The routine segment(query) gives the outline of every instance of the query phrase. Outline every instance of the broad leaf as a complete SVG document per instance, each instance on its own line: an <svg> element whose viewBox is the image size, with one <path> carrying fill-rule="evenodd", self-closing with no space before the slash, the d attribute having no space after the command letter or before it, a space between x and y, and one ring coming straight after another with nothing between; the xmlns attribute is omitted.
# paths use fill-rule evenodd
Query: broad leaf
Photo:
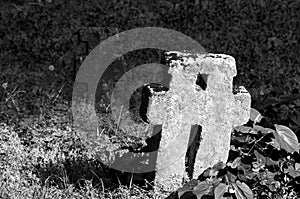
<svg viewBox="0 0 300 199"><path fill-rule="evenodd" d="M295 163L295 169L299 171L300 171L300 163Z"/></svg>
<svg viewBox="0 0 300 199"><path fill-rule="evenodd" d="M252 127L244 126L237 126L233 128L235 129L235 130L240 133L247 134L257 134L257 132L253 131L253 128Z"/></svg>
<svg viewBox="0 0 300 199"><path fill-rule="evenodd" d="M255 149L254 153L257 159L258 160L262 162L266 165L268 166L273 165L278 165L279 163L279 161L275 161L268 157L266 157L261 154L256 150Z"/></svg>
<svg viewBox="0 0 300 199"><path fill-rule="evenodd" d="M263 117L262 116L256 109L252 108L250 110L250 120L254 122L254 124L258 122L260 122Z"/></svg>
<svg viewBox="0 0 300 199"><path fill-rule="evenodd" d="M294 132L289 128L285 126L281 125L277 125L275 124L276 131L273 132L274 135L276 140L280 146L280 147L284 149L288 152L291 153L295 152L299 152L299 146L298 139Z"/></svg>
<svg viewBox="0 0 300 199"><path fill-rule="evenodd" d="M228 181L232 183L236 181L237 180L237 176L231 172L227 171L227 173Z"/></svg>
<svg viewBox="0 0 300 199"><path fill-rule="evenodd" d="M280 145L276 139L271 138L272 141L270 143L273 147L279 150L280 150Z"/></svg>
<svg viewBox="0 0 300 199"><path fill-rule="evenodd" d="M186 192L193 190L193 188L200 182L194 179L193 179L183 185L183 187L182 187L177 190L179 198Z"/></svg>
<svg viewBox="0 0 300 199"><path fill-rule="evenodd" d="M295 168L292 166L290 166L286 169L284 169L284 172L287 173L294 178L298 177L299 175L300 177L300 164L298 163L295 164Z"/></svg>
<svg viewBox="0 0 300 199"><path fill-rule="evenodd" d="M270 133L271 133L275 130L272 129L263 127L259 125L254 125L253 130L257 132L260 132L264 135Z"/></svg>
<svg viewBox="0 0 300 199"><path fill-rule="evenodd" d="M233 187L234 185L235 191L235 195L237 199L253 199L253 195L254 195L252 191L245 183L238 181L236 183L232 183Z"/></svg>
<svg viewBox="0 0 300 199"><path fill-rule="evenodd" d="M215 164L212 168L212 170L218 171L225 168L226 166L226 164L222 162L219 162Z"/></svg>
<svg viewBox="0 0 300 199"><path fill-rule="evenodd" d="M223 194L224 196L224 194L228 189L228 185L224 184L225 183L221 183L215 188L214 193L214 198L217 199L224 199Z"/></svg>
<svg viewBox="0 0 300 199"><path fill-rule="evenodd" d="M197 197L198 198L200 199L203 195L207 195L211 192L213 187L212 183L211 183L204 181L202 182L200 182L195 188L194 186L193 192Z"/></svg>
<svg viewBox="0 0 300 199"><path fill-rule="evenodd" d="M241 134L243 135L239 135L237 136L233 135L231 138L232 144L237 145L235 146L239 145L236 143L239 142L242 144L247 143L251 140L251 137L250 136L246 134ZM235 141L237 142L232 142Z"/></svg>

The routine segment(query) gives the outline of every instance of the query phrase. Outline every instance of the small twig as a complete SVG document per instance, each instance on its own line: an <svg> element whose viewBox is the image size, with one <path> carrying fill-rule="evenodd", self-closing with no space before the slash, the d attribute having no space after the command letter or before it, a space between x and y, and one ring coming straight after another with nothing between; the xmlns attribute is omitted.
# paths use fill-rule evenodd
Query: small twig
<svg viewBox="0 0 300 199"><path fill-rule="evenodd" d="M49 90L51 90L56 82L58 81L56 79L51 85Z"/></svg>
<svg viewBox="0 0 300 199"><path fill-rule="evenodd" d="M121 108L118 120L117 125L118 128L121 120L121 116L123 111L123 107L124 107L122 104Z"/></svg>
<svg viewBox="0 0 300 199"><path fill-rule="evenodd" d="M60 94L61 94L62 90L64 87L66 83L64 83L59 90L58 93L52 101L53 104L57 99Z"/></svg>
<svg viewBox="0 0 300 199"><path fill-rule="evenodd" d="M263 139L267 134L264 135L259 139L256 141L255 142L248 152L247 155L249 155L249 154L257 143Z"/></svg>
<svg viewBox="0 0 300 199"><path fill-rule="evenodd" d="M101 136L103 133L105 129L105 128L102 129L100 133L99 132L99 127L97 127L97 136L100 137L101 137Z"/></svg>
<svg viewBox="0 0 300 199"><path fill-rule="evenodd" d="M132 187L133 179L133 174L132 172L130 180L129 189L133 188Z"/></svg>
<svg viewBox="0 0 300 199"><path fill-rule="evenodd" d="M13 97L12 100L12 101L19 115L20 110L15 101Z"/></svg>
<svg viewBox="0 0 300 199"><path fill-rule="evenodd" d="M105 190L104 183L101 177L100 182L101 180L102 192L103 196L105 194Z"/></svg>
<svg viewBox="0 0 300 199"><path fill-rule="evenodd" d="M108 110L111 104L109 104L106 108L106 112L108 112Z"/></svg>
<svg viewBox="0 0 300 199"><path fill-rule="evenodd" d="M155 187L146 179L145 180L145 184L153 188Z"/></svg>
<svg viewBox="0 0 300 199"><path fill-rule="evenodd" d="M92 170L91 171L97 178L101 183L102 188L102 192L104 195L105 191L104 193L105 188L104 185L102 178L98 178L100 177Z"/></svg>
<svg viewBox="0 0 300 199"><path fill-rule="evenodd" d="M8 94L10 94L8 98L6 98L5 103L6 103L10 100L11 100L13 104L16 109L18 114L20 113L20 109L15 101L14 97L19 93L25 93L25 91L17 91L17 86L15 86L15 87L11 93Z"/></svg>
<svg viewBox="0 0 300 199"><path fill-rule="evenodd" d="M44 7L46 6L41 3L28 3L29 6L33 5L37 5L43 7Z"/></svg>
<svg viewBox="0 0 300 199"><path fill-rule="evenodd" d="M119 178L117 174L116 175L117 179L119 184L120 187L121 185L121 183Z"/></svg>
<svg viewBox="0 0 300 199"><path fill-rule="evenodd" d="M11 94L6 100L6 102L11 98L15 97L17 94L21 93L25 93L25 91L16 91L18 92L12 91L15 92Z"/></svg>
<svg viewBox="0 0 300 199"><path fill-rule="evenodd" d="M17 94L16 89L17 91L17 86L15 86L15 87L11 93L7 92L9 93L9 97L7 99L6 97L6 101L7 103L10 99L11 98L12 98ZM23 92L24 92L24 91L23 90Z"/></svg>
<svg viewBox="0 0 300 199"><path fill-rule="evenodd" d="M44 118L43 115L43 110L41 106L39 106L40 111L39 120L40 121Z"/></svg>
<svg viewBox="0 0 300 199"><path fill-rule="evenodd" d="M24 11L22 9L15 4L14 3L12 4L19 12Z"/></svg>

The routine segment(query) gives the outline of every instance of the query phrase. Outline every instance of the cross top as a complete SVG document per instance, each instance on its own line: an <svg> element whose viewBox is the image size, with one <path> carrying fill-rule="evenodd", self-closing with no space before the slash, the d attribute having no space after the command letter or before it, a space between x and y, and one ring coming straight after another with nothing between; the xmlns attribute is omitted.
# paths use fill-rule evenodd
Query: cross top
<svg viewBox="0 0 300 199"><path fill-rule="evenodd" d="M165 110L166 106L170 106L176 109L171 102L175 101L183 106L183 107L178 110L187 117L192 116L186 121L191 124L200 124L201 116L199 119L199 113L203 112L205 104L198 101L206 101L213 97L214 98L230 98L231 102L233 100L232 85L233 78L236 74L235 61L233 57L226 55L206 54L197 56L187 53L181 53L172 51L167 53L167 60L170 66L169 72L172 76L170 84L170 90L163 95L159 94L157 100L166 102L159 104L155 110L163 109L164 110L158 111L152 119L152 124L161 124L162 120L166 119L166 114L168 114ZM207 89L203 89L195 83L200 74L207 76ZM185 114L181 111L186 111L186 114ZM154 102L154 96L152 100Z"/></svg>

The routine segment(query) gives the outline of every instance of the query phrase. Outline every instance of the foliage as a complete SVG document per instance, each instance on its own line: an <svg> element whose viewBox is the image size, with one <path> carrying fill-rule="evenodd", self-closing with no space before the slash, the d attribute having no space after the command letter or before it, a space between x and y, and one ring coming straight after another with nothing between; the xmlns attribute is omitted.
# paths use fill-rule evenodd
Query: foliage
<svg viewBox="0 0 300 199"><path fill-rule="evenodd" d="M300 145L296 135L292 130L285 126L276 124L270 128L263 126L263 121L268 119L262 116L257 110L252 108L249 122L245 125L236 127L234 130L231 142L231 148L228 162L225 164L221 162L206 170L199 176L197 180L194 179L187 183L181 188L177 190L178 198L193 198L189 194L195 195L198 198L208 197L217 199L228 198L246 199L261 198L299 198L300 192L299 188L300 180L300 157L299 153Z"/></svg>

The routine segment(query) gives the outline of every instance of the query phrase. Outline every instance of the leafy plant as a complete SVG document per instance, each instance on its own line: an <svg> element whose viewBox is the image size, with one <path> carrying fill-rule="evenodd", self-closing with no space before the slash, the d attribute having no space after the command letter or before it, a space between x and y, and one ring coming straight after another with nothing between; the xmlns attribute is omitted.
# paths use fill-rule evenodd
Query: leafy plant
<svg viewBox="0 0 300 199"><path fill-rule="evenodd" d="M299 142L295 133L289 128L285 126L276 124L271 125L267 118L261 115L257 110L252 108L249 122L242 126L235 127L233 133L231 141L231 148L227 164L221 162L206 170L197 179L194 179L187 183L181 188L177 190L177 197L181 199L196 198L212 198L216 199L231 198L241 199L264 198L293 198L295 199L299 197L300 191L298 187L300 187L300 169Z"/></svg>
<svg viewBox="0 0 300 199"><path fill-rule="evenodd" d="M253 193L249 187L244 183L237 179L237 178L234 174L230 172L231 168L227 166L221 162L204 171L198 178L198 180L193 180L186 184L181 188L177 190L179 198L185 198L186 195L191 194L195 195L198 198L208 197L217 199L221 199L225 197L230 197L234 196L239 199L249 199L253 198Z"/></svg>

